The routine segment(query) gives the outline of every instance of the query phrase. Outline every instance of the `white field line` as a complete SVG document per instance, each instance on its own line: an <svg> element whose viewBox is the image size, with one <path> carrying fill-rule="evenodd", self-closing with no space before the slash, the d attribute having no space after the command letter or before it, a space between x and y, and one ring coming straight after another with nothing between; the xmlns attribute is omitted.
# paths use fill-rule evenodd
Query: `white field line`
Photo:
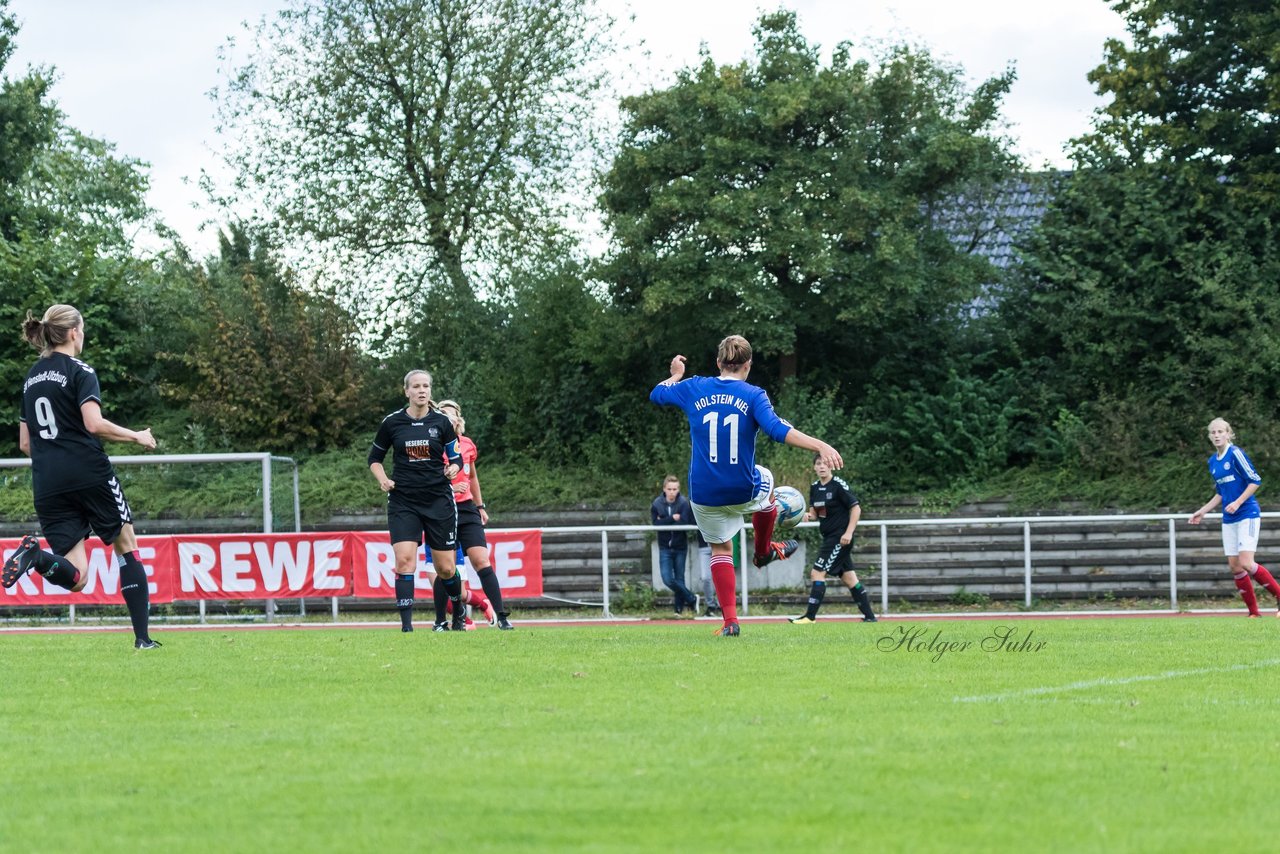
<svg viewBox="0 0 1280 854"><path fill-rule="evenodd" d="M954 697L953 702L968 703L1003 702L1007 700L1047 695L1101 687L1110 687L1145 682L1161 681L1186 677L1273 667L1280 664L1280 657L1256 662L1191 670L1169 671L1163 673L1138 675L1127 677L1107 677L1076 682L1058 686L1045 686L993 694L962 697Z"/></svg>

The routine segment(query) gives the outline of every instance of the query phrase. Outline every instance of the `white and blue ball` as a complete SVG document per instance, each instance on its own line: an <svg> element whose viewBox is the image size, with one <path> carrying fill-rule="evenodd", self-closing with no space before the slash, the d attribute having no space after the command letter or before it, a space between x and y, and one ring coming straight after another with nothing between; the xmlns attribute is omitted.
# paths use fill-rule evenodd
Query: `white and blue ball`
<svg viewBox="0 0 1280 854"><path fill-rule="evenodd" d="M775 489L774 496L774 501L779 510L777 524L780 528L787 529L794 528L803 518L807 508L806 500L799 490L789 486L780 486Z"/></svg>

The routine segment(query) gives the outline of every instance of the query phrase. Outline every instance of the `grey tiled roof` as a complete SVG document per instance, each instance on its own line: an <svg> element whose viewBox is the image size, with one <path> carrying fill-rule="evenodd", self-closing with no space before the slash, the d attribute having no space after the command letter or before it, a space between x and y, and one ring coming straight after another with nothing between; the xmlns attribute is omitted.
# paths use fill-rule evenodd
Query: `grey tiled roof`
<svg viewBox="0 0 1280 854"><path fill-rule="evenodd" d="M936 206L931 213L935 224L947 233L952 242L961 250L983 256L999 269L1006 269L1018 263L1017 243L1039 223L1057 187L1069 176L1070 172L1045 172L1023 175L989 193L978 196L961 196Z"/></svg>

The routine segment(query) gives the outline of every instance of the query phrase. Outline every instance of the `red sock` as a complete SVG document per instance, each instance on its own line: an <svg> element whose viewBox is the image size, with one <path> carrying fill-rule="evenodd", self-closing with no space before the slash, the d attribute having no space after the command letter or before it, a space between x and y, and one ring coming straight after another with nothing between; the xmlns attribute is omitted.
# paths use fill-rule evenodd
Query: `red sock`
<svg viewBox="0 0 1280 854"><path fill-rule="evenodd" d="M771 549L772 538L778 513L777 505L773 504L768 510L752 513L752 522L754 533L754 553L757 558L764 558Z"/></svg>
<svg viewBox="0 0 1280 854"><path fill-rule="evenodd" d="M713 555L710 565L712 579L719 603L724 624L737 623L736 598L736 572L732 557L728 555Z"/></svg>
<svg viewBox="0 0 1280 854"><path fill-rule="evenodd" d="M489 603L486 597L480 592L473 590L469 590L467 594L466 604L484 610Z"/></svg>
<svg viewBox="0 0 1280 854"><path fill-rule="evenodd" d="M1261 564L1256 564L1255 577L1259 583L1260 583L1280 601L1280 586L1272 574Z"/></svg>
<svg viewBox="0 0 1280 854"><path fill-rule="evenodd" d="M1253 581L1249 574L1242 572L1234 578L1236 586L1241 592L1242 597L1251 615L1260 615L1258 609L1255 593L1253 587Z"/></svg>

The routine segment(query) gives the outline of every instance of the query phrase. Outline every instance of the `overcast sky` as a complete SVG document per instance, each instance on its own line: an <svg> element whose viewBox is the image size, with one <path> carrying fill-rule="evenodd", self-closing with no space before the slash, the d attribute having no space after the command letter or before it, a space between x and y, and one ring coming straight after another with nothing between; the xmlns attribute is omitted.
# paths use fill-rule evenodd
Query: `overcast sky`
<svg viewBox="0 0 1280 854"><path fill-rule="evenodd" d="M1032 166L1065 165L1064 144L1087 129L1092 110L1101 105L1085 75L1101 61L1104 39L1124 36L1122 20L1101 0L889 0L788 0L780 4L730 0L603 0L602 6L620 20L632 41L643 40L647 49L633 86L666 85L676 69L692 64L703 42L719 64L736 62L752 54L751 26L763 9L790 8L797 12L804 37L828 51L836 42L884 39L924 42L937 55L963 67L972 85L1015 65L1018 77L1004 108L1020 152ZM60 77L52 93L73 127L115 144L118 153L148 162L151 181L150 201L190 245L209 252L217 241L198 227L210 214L195 207L203 200L195 182L201 169L213 166L218 145L208 91L220 83L217 49L244 22L275 14L286 2L275 0L10 0L9 10L19 21L18 48L6 71L12 78L29 65L53 66Z"/></svg>

